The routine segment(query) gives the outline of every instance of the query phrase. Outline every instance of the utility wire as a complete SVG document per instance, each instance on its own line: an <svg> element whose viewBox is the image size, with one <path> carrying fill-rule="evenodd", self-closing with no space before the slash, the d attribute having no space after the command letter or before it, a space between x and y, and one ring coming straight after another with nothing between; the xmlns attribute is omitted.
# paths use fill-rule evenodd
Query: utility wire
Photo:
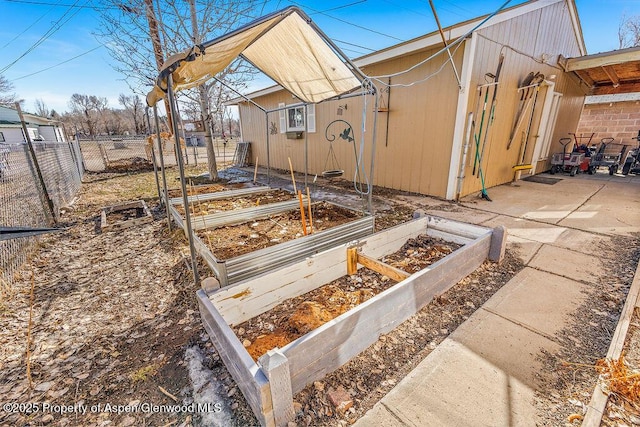
<svg viewBox="0 0 640 427"><path fill-rule="evenodd" d="M0 75L6 71L16 64L20 60L34 50L50 37L54 34L75 16L82 9L76 9L74 13L67 17L67 15L71 12L72 8L70 7L65 12L45 33L44 35L16 59L1 69L0 70ZM81 0L77 0L75 4L76 4ZM63 19L65 19L63 23Z"/></svg>
<svg viewBox="0 0 640 427"><path fill-rule="evenodd" d="M65 4L48 2L44 1L24 0L2 0L8 2L24 4L45 5L63 7L83 9L105 10L114 9L120 9L119 7L113 6L101 6L77 5L77 2L73 4Z"/></svg>
<svg viewBox="0 0 640 427"><path fill-rule="evenodd" d="M289 0L289 2L300 7L302 7L311 11L315 13L312 14L319 14L338 21L354 27L386 37L402 42L406 40L404 40L394 36L371 29L336 17L325 13L325 12L321 11L311 8L293 0Z"/></svg>
<svg viewBox="0 0 640 427"><path fill-rule="evenodd" d="M318 13L323 14L327 12L328 12L345 8L355 5L363 3L364 3L368 0L360 0L358 1L343 5L321 11L315 12L311 14L315 14Z"/></svg>
<svg viewBox="0 0 640 427"><path fill-rule="evenodd" d="M432 15L418 11L399 5L396 3L390 0L383 0L384 2L389 4L395 7L396 8L405 10L414 13L414 14L423 16L428 17L432 17Z"/></svg>
<svg viewBox="0 0 640 427"><path fill-rule="evenodd" d="M28 31L44 18L50 12L54 9L54 7L60 5L58 4L53 4L51 8L50 8L43 14L30 25L0 48L0 50L5 48Z"/></svg>
<svg viewBox="0 0 640 427"><path fill-rule="evenodd" d="M54 65L48 67L32 73L16 78L12 79L12 81L20 80L49 70L54 68L72 61L78 58L88 54L104 46L105 45L100 45L82 53L71 58Z"/></svg>
<svg viewBox="0 0 640 427"><path fill-rule="evenodd" d="M371 52L375 52L375 49L373 49L359 45L352 43L340 40L334 38L333 41L346 45L347 45L359 48L371 51Z"/></svg>
<svg viewBox="0 0 640 427"><path fill-rule="evenodd" d="M507 6L512 0L508 0L501 5L498 9L489 15L474 27L454 41L432 55L405 70L386 75L375 76L371 77L379 81L379 79L395 77L409 72L430 61L441 54L447 51L451 48L459 45L470 35Z"/></svg>

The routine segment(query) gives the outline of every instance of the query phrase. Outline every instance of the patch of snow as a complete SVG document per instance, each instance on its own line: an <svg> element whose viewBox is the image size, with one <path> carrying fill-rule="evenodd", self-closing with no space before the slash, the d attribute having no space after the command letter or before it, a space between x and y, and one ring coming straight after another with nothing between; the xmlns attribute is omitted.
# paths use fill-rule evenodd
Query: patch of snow
<svg viewBox="0 0 640 427"><path fill-rule="evenodd" d="M234 417L233 413L226 398L227 393L224 387L214 376L212 371L205 366L205 356L200 348L196 346L192 346L187 349L185 353L185 358L193 391L193 402L197 405L208 406L211 411L200 413L202 426L222 427L232 425L232 421Z"/></svg>

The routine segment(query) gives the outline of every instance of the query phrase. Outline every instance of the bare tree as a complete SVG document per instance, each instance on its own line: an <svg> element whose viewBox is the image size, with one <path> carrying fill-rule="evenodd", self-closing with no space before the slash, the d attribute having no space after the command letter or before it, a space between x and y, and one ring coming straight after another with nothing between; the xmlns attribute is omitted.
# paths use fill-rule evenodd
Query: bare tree
<svg viewBox="0 0 640 427"><path fill-rule="evenodd" d="M206 0L191 0L187 2L176 0L157 0L154 12L152 0L134 0L124 5L118 0L101 0L108 8L103 8L101 16L102 26L98 36L105 41L111 55L116 61L115 69L125 75L133 91L144 95L154 83L158 72L158 51L162 52L167 57L225 33L254 18L258 14L253 10L262 2L258 0L223 0L214 2ZM214 83L209 83L189 92L186 97L199 104L200 118L206 130L212 121L212 112L218 111L221 100L217 97L221 92ZM231 83L241 89L252 75L246 63L237 60L221 74L223 78L231 77ZM210 131L206 140L209 162L209 172L212 179L217 178L216 161Z"/></svg>
<svg viewBox="0 0 640 427"><path fill-rule="evenodd" d="M51 112L42 99L36 99L35 104L35 114L42 117L50 117L51 113Z"/></svg>
<svg viewBox="0 0 640 427"><path fill-rule="evenodd" d="M0 105L6 105L11 106L17 101L19 101L16 94L13 91L15 86L11 82L2 75L0 75Z"/></svg>
<svg viewBox="0 0 640 427"><path fill-rule="evenodd" d="M618 31L619 45L620 49L624 48L640 46L640 16L630 16L630 17L623 15Z"/></svg>
<svg viewBox="0 0 640 427"><path fill-rule="evenodd" d="M103 122L104 113L108 106L108 100L104 97L99 97L92 95L73 94L69 102L69 107L72 112L82 116L86 125L86 133L92 136L97 134L99 130L98 126Z"/></svg>
<svg viewBox="0 0 640 427"><path fill-rule="evenodd" d="M134 131L136 135L144 133L145 128L143 115L144 107L143 103L141 99L138 95L127 96L123 94L119 94L119 102L125 109L129 114L133 121L134 127Z"/></svg>

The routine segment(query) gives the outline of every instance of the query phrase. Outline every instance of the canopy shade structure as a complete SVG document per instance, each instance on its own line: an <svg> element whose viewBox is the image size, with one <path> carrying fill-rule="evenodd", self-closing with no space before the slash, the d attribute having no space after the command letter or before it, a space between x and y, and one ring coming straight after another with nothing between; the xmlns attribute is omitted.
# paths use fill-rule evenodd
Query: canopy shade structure
<svg viewBox="0 0 640 427"><path fill-rule="evenodd" d="M191 88L201 84L223 70L237 57L241 56L302 101L308 103L316 103L339 96L360 87L366 78L354 64L314 25L306 14L296 7L289 7L256 20L235 31L172 56L164 64L154 87L147 95L147 104L152 107L167 94L169 73L171 74L174 90L178 91Z"/></svg>
<svg viewBox="0 0 640 427"><path fill-rule="evenodd" d="M619 50L572 58L560 57L559 64L568 72L572 72L590 88L590 95L602 95L640 92L640 47Z"/></svg>

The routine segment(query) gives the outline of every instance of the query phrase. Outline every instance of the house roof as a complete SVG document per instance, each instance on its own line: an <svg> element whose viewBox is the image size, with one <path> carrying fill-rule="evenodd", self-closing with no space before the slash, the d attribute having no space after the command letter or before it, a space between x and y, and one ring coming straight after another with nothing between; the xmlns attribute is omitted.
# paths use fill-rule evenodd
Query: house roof
<svg viewBox="0 0 640 427"><path fill-rule="evenodd" d="M315 103L341 95L360 87L365 77L331 41L314 25L306 14L296 7L290 7L261 18L235 31L172 56L163 65L154 88L147 96L147 104L151 106L166 95L169 74L172 78L173 88L177 91L194 87L214 77L240 55L279 84L304 102Z"/></svg>
<svg viewBox="0 0 640 427"><path fill-rule="evenodd" d="M505 9L477 28L476 27L491 15L485 15L444 28L443 31L448 42L458 39L473 30L480 30L548 6L565 0L533 0ZM438 30L432 32L414 39L391 46L352 60L357 67L361 67L386 61L412 53L436 47L442 45L442 38ZM581 53L587 53L583 38L581 25L579 21L574 0L566 0L579 47ZM246 97L253 98L276 92L283 89L278 84L247 94ZM228 100L227 105L233 105L243 101L243 96Z"/></svg>
<svg viewBox="0 0 640 427"><path fill-rule="evenodd" d="M560 65L568 72L572 72L590 88L590 95L607 95L640 92L640 46L624 49L573 58L561 58Z"/></svg>
<svg viewBox="0 0 640 427"><path fill-rule="evenodd" d="M7 125L21 125L20 117L17 110L13 108L5 106L0 106L0 123ZM24 119L27 124L41 125L51 125L55 122L51 120L51 119L33 114L27 113L23 113Z"/></svg>

